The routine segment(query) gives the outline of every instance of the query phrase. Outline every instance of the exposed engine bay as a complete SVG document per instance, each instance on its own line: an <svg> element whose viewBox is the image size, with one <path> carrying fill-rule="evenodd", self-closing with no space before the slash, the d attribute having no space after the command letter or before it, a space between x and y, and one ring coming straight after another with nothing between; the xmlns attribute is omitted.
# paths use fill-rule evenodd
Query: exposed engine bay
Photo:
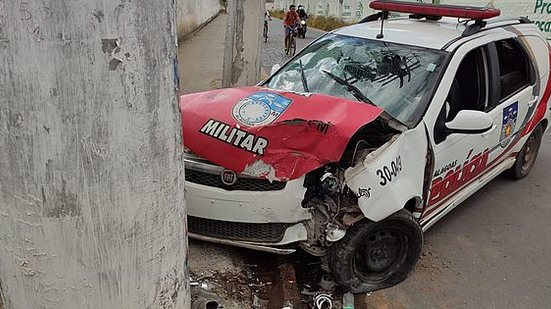
<svg viewBox="0 0 551 309"><path fill-rule="evenodd" d="M379 118L361 128L350 140L339 162L328 164L308 173L303 184L307 189L301 206L312 210L313 219L306 224L309 231L307 242L301 243L301 247L312 255L321 256L326 254L327 248L344 237L347 229L365 217L358 205L358 196L346 185L345 170L349 168L363 163L367 155L391 140L392 136L401 133L386 124L387 122Z"/></svg>

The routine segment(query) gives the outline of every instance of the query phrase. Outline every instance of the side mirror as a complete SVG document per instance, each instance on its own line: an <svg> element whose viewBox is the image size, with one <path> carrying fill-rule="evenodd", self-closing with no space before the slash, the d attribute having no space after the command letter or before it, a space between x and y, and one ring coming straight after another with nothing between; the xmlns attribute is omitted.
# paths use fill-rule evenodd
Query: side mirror
<svg viewBox="0 0 551 309"><path fill-rule="evenodd" d="M460 110L452 121L445 123L448 134L460 133L465 134L478 134L483 133L491 129L493 125L493 120L491 116L485 112L473 110Z"/></svg>
<svg viewBox="0 0 551 309"><path fill-rule="evenodd" d="M272 75L278 71L281 67L279 64L276 64L272 66L271 70L270 75Z"/></svg>

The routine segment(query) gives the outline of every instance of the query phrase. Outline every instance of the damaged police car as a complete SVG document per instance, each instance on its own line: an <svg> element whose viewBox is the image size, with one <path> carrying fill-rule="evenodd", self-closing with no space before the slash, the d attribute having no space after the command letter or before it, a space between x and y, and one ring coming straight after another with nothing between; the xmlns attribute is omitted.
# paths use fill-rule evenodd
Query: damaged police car
<svg viewBox="0 0 551 309"><path fill-rule="evenodd" d="M405 279L419 258L423 243L423 232L464 200L502 172L519 179L528 175L536 159L548 118L550 51L547 43L535 25L526 19L502 19L497 9L441 6L393 1L372 1L371 7L382 11L381 19L346 27L324 35L303 50L259 86L217 90L182 96L180 103L184 134L189 235L193 238L281 254L292 253L299 247L310 254L322 257L337 282L352 292L364 292L388 287ZM388 11L408 13L412 16L385 19Z"/></svg>

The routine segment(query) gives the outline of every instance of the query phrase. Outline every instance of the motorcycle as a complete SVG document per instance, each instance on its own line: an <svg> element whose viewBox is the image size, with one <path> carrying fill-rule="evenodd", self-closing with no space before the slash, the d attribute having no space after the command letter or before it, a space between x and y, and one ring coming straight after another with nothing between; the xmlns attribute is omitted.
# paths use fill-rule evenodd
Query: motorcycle
<svg viewBox="0 0 551 309"><path fill-rule="evenodd" d="M307 29L307 24L305 19L301 19L300 26L298 29L298 37L305 38L306 33Z"/></svg>

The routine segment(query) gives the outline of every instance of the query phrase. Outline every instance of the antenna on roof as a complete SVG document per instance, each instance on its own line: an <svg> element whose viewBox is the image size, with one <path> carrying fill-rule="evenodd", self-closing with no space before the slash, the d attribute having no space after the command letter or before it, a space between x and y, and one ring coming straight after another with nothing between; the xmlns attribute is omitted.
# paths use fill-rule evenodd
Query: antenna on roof
<svg viewBox="0 0 551 309"><path fill-rule="evenodd" d="M383 32L385 16L385 14L387 18L389 12L385 10L384 9L381 13L381 24L380 33L375 37L378 39L382 39L384 36Z"/></svg>

